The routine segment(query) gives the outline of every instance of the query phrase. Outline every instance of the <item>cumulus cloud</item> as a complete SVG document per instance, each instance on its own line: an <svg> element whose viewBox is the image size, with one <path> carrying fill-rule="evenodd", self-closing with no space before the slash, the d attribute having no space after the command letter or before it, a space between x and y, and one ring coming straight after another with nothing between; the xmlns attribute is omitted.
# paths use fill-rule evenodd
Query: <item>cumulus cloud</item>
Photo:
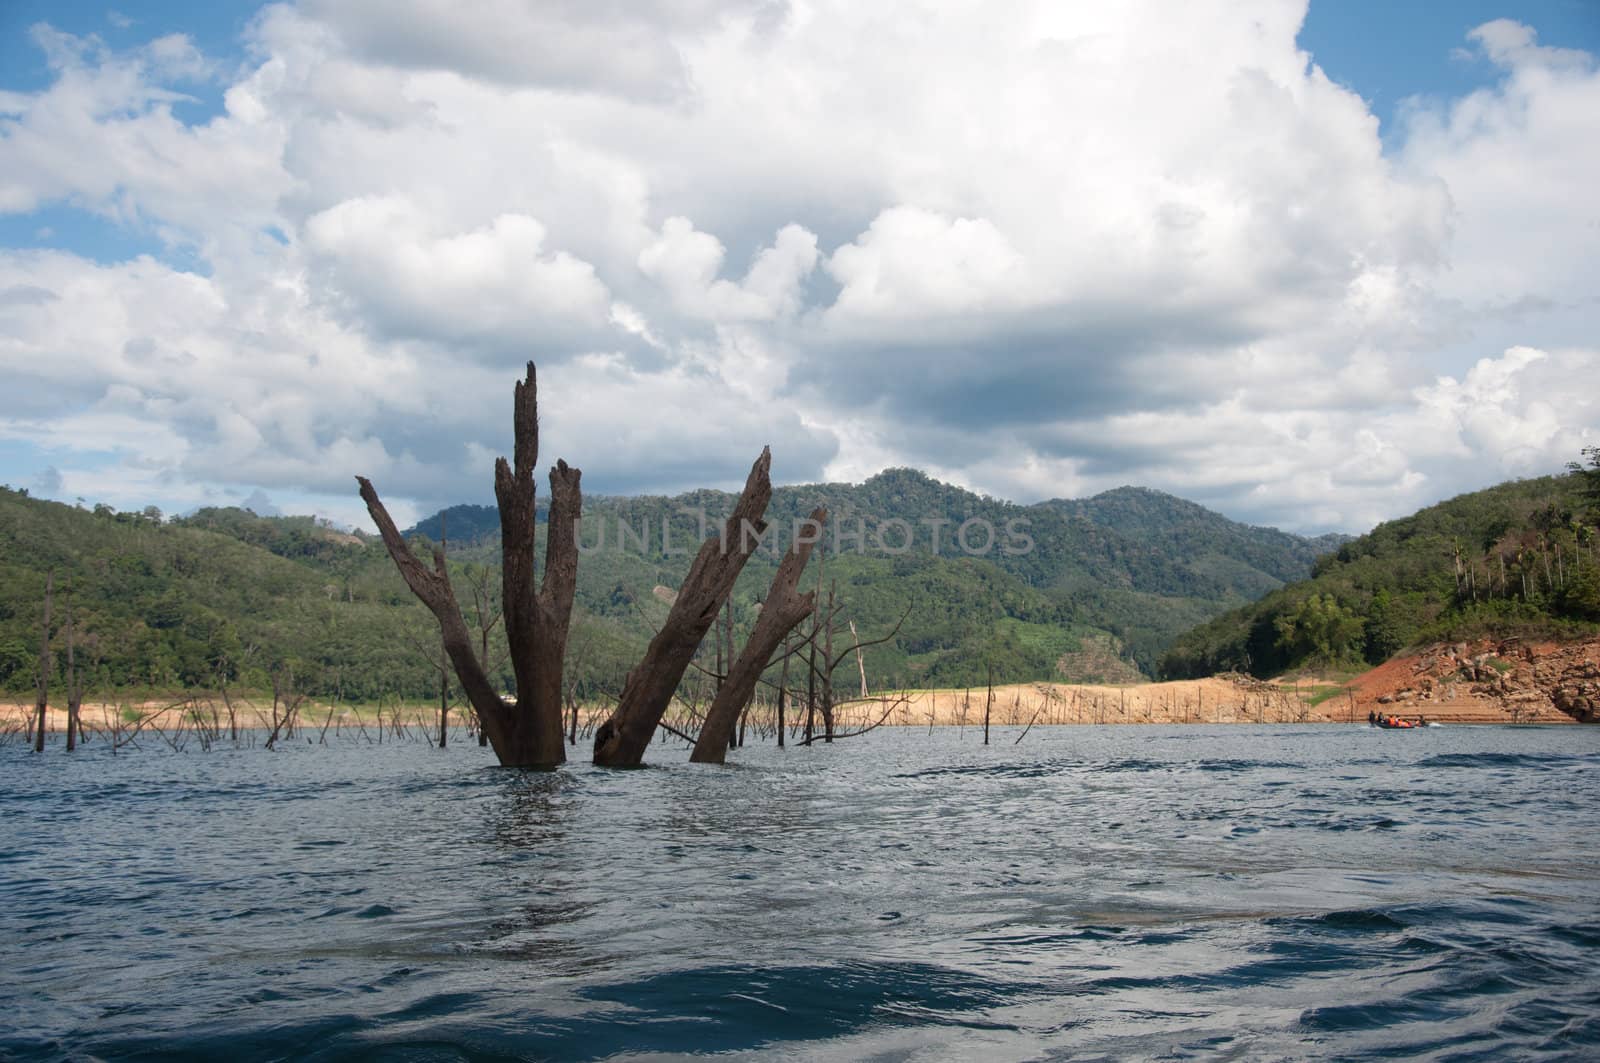
<svg viewBox="0 0 1600 1063"><path fill-rule="evenodd" d="M1459 300L1475 314L1578 303L1587 317L1569 322L1591 336L1596 297L1591 279L1600 270L1600 213L1591 192L1600 176L1600 121L1600 73L1594 56L1582 52L1539 46L1533 28L1499 19L1469 33L1471 44L1501 72L1499 83L1448 103L1414 104L1405 117L1405 143L1400 158L1407 172L1432 175L1448 191L1452 207L1450 261L1440 281L1441 294Z"/></svg>
<svg viewBox="0 0 1600 1063"><path fill-rule="evenodd" d="M610 295L590 264L562 251L546 251L546 229L537 219L523 214L501 214L482 228L460 233L435 233L433 220L402 196L353 198L307 219L304 236L323 292L346 303L350 319L383 335L460 343L487 343L497 350L562 351L609 328Z"/></svg>
<svg viewBox="0 0 1600 1063"><path fill-rule="evenodd" d="M481 0L468 19L458 4L444 0L309 0L302 6L313 17L332 25L354 53L374 62L449 71L515 85L533 85L557 90L606 93L649 100L666 100L688 89L689 73L677 45L678 36L713 31L723 19L769 20L782 17L783 4L718 0L676 0L669 4L639 5L620 0L558 0L530 3L520 0Z"/></svg>
<svg viewBox="0 0 1600 1063"><path fill-rule="evenodd" d="M1552 352L1517 346L1497 357L1481 359L1459 380L1449 375L1416 392L1417 406L1411 428L1418 436L1411 447L1421 456L1487 461L1495 473L1508 476L1535 474L1571 459L1600 433L1600 402L1585 384L1600 364L1594 351Z"/></svg>
<svg viewBox="0 0 1600 1063"><path fill-rule="evenodd" d="M410 510L489 496L488 458L508 447L507 388L526 357L540 361L546 452L584 466L591 491L737 485L762 443L773 443L780 478L857 477L905 463L975 488L1031 501L1138 481L1186 494L1248 520L1348 529L1502 477L1556 469L1595 435L1596 412L1578 385L1600 367L1593 343L1599 73L1592 55L1543 47L1530 27L1500 20L1465 40L1500 78L1461 100L1410 106L1398 148L1385 153L1373 114L1296 47L1300 0L1214 0L1182 5L949 4L920 17L860 4L698 0L652 5L496 2L470 11L435 1L304 0L265 7L252 22L243 63L224 63L175 36L116 53L97 40L38 29L54 78L41 91L0 93L0 213L64 203L154 235L189 254L98 263L63 251L0 251L0 364L12 385L0 435L118 459L117 466L59 461L65 488L143 491L166 507L264 492L355 521L348 477L361 471ZM221 95L221 111L195 124L178 117L196 84Z"/></svg>
<svg viewBox="0 0 1600 1063"><path fill-rule="evenodd" d="M268 114L230 110L200 127L188 126L174 114L173 106L193 99L183 88L214 76L215 68L181 35L161 37L130 53L112 53L95 38L76 38L39 23L32 31L36 43L45 53L56 79L38 94L7 94L7 105L0 108L0 212L21 213L64 200L132 227L150 229L173 241L198 244L221 240L233 231L272 223L272 204L291 179L281 166L281 130Z"/></svg>
<svg viewBox="0 0 1600 1063"><path fill-rule="evenodd" d="M696 230L689 219L675 216L665 220L660 235L640 252L637 260L640 271L660 284L677 309L690 317L718 321L761 321L794 315L800 304L800 286L818 261L816 236L798 225L784 226L771 246L761 249L741 283L719 278L726 250L716 237Z"/></svg>
<svg viewBox="0 0 1600 1063"><path fill-rule="evenodd" d="M879 215L856 241L839 248L829 257L828 270L842 288L827 314L839 320L960 316L1023 306L1037 298L1037 282L1028 270L1026 261L999 229L987 219L951 218L908 204L894 207Z"/></svg>

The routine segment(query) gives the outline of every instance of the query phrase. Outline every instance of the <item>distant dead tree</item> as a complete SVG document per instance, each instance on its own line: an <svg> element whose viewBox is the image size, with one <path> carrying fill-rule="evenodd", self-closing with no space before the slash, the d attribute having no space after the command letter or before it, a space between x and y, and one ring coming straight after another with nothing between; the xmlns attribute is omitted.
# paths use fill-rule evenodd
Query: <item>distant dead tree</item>
<svg viewBox="0 0 1600 1063"><path fill-rule="evenodd" d="M911 700L907 697L871 697L869 693L862 650L894 640L909 614L909 607L886 635L871 640L861 638L853 621L844 623L850 634L850 642L835 652L834 635L840 632L839 619L846 605L836 598L836 584L830 581L825 601L820 597L826 567L819 562L817 589L814 595L809 629L794 650L787 651L785 661L790 654L803 664L807 671L805 724L799 745L809 746L820 740L828 745L838 739L860 736L884 726L896 712L904 712ZM834 676L836 671L852 654L856 657L861 687L861 698L835 701ZM880 710L875 718L869 715L863 724L847 732L838 729L838 709L847 706L875 706ZM819 735L815 727L815 717L821 714L823 730ZM780 698L787 692L787 672L786 668Z"/></svg>
<svg viewBox="0 0 1600 1063"><path fill-rule="evenodd" d="M479 637L479 658L486 672L492 676L499 673L506 661L507 651L504 639L491 640L491 634L503 619L503 610L489 578L491 569L488 565L467 564L465 571L472 600L474 626ZM478 729L478 740L480 747L489 743L481 725Z"/></svg>
<svg viewBox="0 0 1600 1063"><path fill-rule="evenodd" d="M77 748L81 730L80 718L83 689L79 681L76 665L76 641L70 597L65 612L66 666L67 712L66 750L70 752Z"/></svg>
<svg viewBox="0 0 1600 1063"><path fill-rule="evenodd" d="M985 704L983 728L983 745L989 745L990 726L993 697L992 665L986 664L987 694Z"/></svg>
<svg viewBox="0 0 1600 1063"><path fill-rule="evenodd" d="M266 749L272 750L280 737L289 737L293 735L300 708L306 698L306 694L294 692L295 681L292 665L287 665L271 670L270 677L273 694L271 726L269 736L264 744Z"/></svg>
<svg viewBox="0 0 1600 1063"><path fill-rule="evenodd" d="M452 669L449 657L441 638L437 643L429 636L408 632L405 638L417 656L421 657L436 674L438 678L439 707L438 712L438 746L447 746L450 702L450 678Z"/></svg>
<svg viewBox="0 0 1600 1063"><path fill-rule="evenodd" d="M51 630L51 612L53 592L53 570L47 570L43 611L41 642L38 669L36 708L36 721L34 735L34 752L42 752L44 748L47 716L49 675L53 665L50 648Z"/></svg>
<svg viewBox="0 0 1600 1063"><path fill-rule="evenodd" d="M229 723L229 739L237 743L239 736L238 707L230 696L229 685L232 677L243 672L260 647L255 643L251 642L242 646L240 654L237 659L227 653L219 654L214 663L213 674L219 694L223 700Z"/></svg>
<svg viewBox="0 0 1600 1063"><path fill-rule="evenodd" d="M862 650L894 640L910 613L909 607L886 635L868 640L861 639L852 620L846 624L851 636L849 643L835 651L834 636L842 633L838 620L845 604L836 600L836 585L830 582L825 602L818 602L811 615L812 623L807 639L808 695L808 713L804 744L810 744L815 738L812 716L813 709L821 715L823 725L822 742L829 743L842 735L837 734L834 676L838 668L853 654L857 660L862 692L860 702L869 701ZM819 595L822 574L819 569Z"/></svg>

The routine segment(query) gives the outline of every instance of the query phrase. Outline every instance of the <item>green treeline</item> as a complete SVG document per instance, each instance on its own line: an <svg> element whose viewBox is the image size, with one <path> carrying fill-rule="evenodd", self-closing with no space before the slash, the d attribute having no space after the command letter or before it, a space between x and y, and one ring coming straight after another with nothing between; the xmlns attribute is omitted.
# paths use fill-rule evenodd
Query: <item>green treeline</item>
<svg viewBox="0 0 1600 1063"><path fill-rule="evenodd" d="M1086 500L1020 506L974 494L901 468L856 485L828 484L778 488L768 513L775 545L748 564L733 595L733 619L743 641L795 521L824 504L832 514L813 571L840 604L839 628L852 620L864 640L885 636L905 617L895 638L864 651L873 687L981 685L991 670L997 682L1059 677L1058 662L1086 645L1120 647L1126 663L1151 672L1161 651L1183 630L1307 573L1323 542L1240 525L1172 496L1128 487ZM0 690L24 697L36 680L45 575L54 571L56 592L51 669L57 683L64 663L63 618L71 606L79 667L93 691L233 686L265 691L275 683L315 696L367 700L383 696L429 697L439 689L437 632L432 619L407 590L375 537L345 533L309 517L261 517L241 508L205 509L183 518L72 507L0 489ZM614 691L666 611L702 533L713 532L734 501L731 493L701 491L674 497L588 498L581 538L585 545L567 672L582 695ZM499 612L498 517L490 507L458 506L411 530L419 551L446 539L453 578L469 626L486 633L490 671L510 690ZM838 682L846 689L858 682L854 658L841 662Z"/></svg>
<svg viewBox="0 0 1600 1063"><path fill-rule="evenodd" d="M1512 482L1452 499L1403 519L1387 522L1318 560L1312 579L1283 587L1180 636L1161 660L1160 672L1167 677L1184 678L1235 670L1266 677L1308 664L1378 664L1411 645L1483 635L1579 635L1600 626L1600 450L1590 448L1585 466L1573 465L1568 475Z"/></svg>

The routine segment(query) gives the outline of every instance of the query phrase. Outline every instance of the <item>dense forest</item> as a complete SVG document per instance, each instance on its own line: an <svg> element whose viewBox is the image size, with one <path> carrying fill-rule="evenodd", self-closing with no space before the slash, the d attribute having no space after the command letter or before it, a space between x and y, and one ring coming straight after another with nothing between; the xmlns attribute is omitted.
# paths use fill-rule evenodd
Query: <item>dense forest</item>
<svg viewBox="0 0 1600 1063"><path fill-rule="evenodd" d="M821 504L833 514L807 581L821 576L863 638L896 637L867 649L865 665L874 688L977 685L986 680L1125 678L1152 671L1159 654L1179 632L1309 572L1318 551L1336 544L1237 524L1186 501L1145 489L1123 488L1090 499L1021 506L980 496L900 468L859 483L778 487L768 511L775 541L748 564L732 595L734 625L748 630L793 523ZM436 626L401 581L376 537L345 532L309 517L262 517L243 509L206 509L178 518L70 506L0 490L0 688L21 695L35 685L46 573L54 577L52 672L63 666L62 624L71 610L80 671L88 670L92 691L233 685L263 691L276 683L305 693L367 700L383 695L426 696L438 690ZM591 498L585 501L584 545L567 674L582 692L613 691L663 615L697 541L729 511L734 495L701 491L675 497ZM421 545L445 541L464 611L498 661L499 525L492 507L458 505L407 531Z"/></svg>
<svg viewBox="0 0 1600 1063"><path fill-rule="evenodd" d="M1285 586L1180 636L1161 660L1160 672L1167 677L1182 678L1233 670L1269 677L1304 665L1377 664L1409 646L1481 635L1577 636L1600 629L1600 448L1589 448L1565 476L1516 481L1448 500L1405 518L1387 522L1319 559L1311 579Z"/></svg>

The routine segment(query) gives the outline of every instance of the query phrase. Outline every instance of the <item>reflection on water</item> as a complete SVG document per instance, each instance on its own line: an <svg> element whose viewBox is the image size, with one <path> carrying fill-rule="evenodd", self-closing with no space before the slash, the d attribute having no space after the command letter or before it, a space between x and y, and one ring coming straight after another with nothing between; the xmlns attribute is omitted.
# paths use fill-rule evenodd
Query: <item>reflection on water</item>
<svg viewBox="0 0 1600 1063"><path fill-rule="evenodd" d="M597 1058L713 1051L844 1060L877 1054L926 1058L1413 1056L1590 1058L1600 1051L1600 914L1593 897L1600 850L1586 825L1600 797L1600 729L1437 729L1409 735L1355 728L1034 728L1020 746L1003 733L990 748L954 731L884 731L827 749L747 748L728 769L688 765L683 748L654 750L650 771L499 771L476 746L341 745L117 756L0 750L0 1056L130 1058Z"/></svg>

